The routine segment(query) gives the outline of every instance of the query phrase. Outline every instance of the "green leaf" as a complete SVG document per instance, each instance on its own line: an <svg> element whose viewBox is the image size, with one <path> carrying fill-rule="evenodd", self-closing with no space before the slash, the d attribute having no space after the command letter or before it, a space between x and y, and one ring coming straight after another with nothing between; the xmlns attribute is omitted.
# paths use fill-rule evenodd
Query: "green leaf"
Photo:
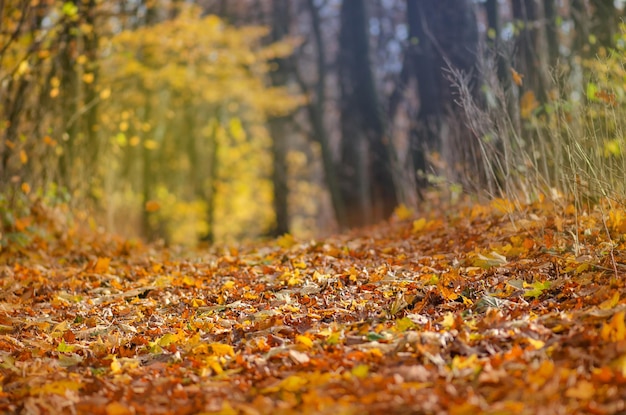
<svg viewBox="0 0 626 415"><path fill-rule="evenodd" d="M75 348L75 346L74 345L66 344L63 338L57 347L57 351L63 353L68 352L68 353L73 351Z"/></svg>
<svg viewBox="0 0 626 415"><path fill-rule="evenodd" d="M402 332L406 331L414 327L415 327L415 323L412 321L407 317L403 317L403 318L396 320L395 327L397 331Z"/></svg>
<svg viewBox="0 0 626 415"><path fill-rule="evenodd" d="M368 341L376 341L380 340L385 339L385 336L377 333L371 332L367 334L366 337Z"/></svg>
<svg viewBox="0 0 626 415"><path fill-rule="evenodd" d="M77 16L78 12L78 7L72 2L69 1L64 3L61 10L64 15L71 18Z"/></svg>
<svg viewBox="0 0 626 415"><path fill-rule="evenodd" d="M593 101L598 101L598 99L596 96L597 91L598 93L598 89L597 85L591 82L587 83L586 91L586 95L588 100Z"/></svg>
<svg viewBox="0 0 626 415"><path fill-rule="evenodd" d="M162 347L166 347L178 341L178 337L174 334L170 333L168 333L163 336L157 341L158 345Z"/></svg>
<svg viewBox="0 0 626 415"><path fill-rule="evenodd" d="M536 298L542 295L544 291L549 289L552 286L550 281L541 282L537 281L532 284L524 284L524 288L531 288L524 293L524 297L529 297Z"/></svg>
<svg viewBox="0 0 626 415"><path fill-rule="evenodd" d="M326 344L331 345L336 345L340 343L341 332L335 332L328 336L326 340Z"/></svg>

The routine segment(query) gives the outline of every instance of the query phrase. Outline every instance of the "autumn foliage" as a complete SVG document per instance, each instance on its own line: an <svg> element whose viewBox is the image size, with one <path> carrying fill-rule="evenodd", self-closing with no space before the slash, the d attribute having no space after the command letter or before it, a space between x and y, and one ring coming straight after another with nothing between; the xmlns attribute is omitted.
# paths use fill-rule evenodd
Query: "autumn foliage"
<svg viewBox="0 0 626 415"><path fill-rule="evenodd" d="M409 208L399 208L392 222L341 236L305 241L286 236L267 243L216 249L209 253L179 253L136 246L113 240L94 241L63 256L48 250L2 267L0 314L0 409L5 412L117 414L266 413L488 413L492 414L583 413L608 414L623 411L626 386L626 332L623 282L626 217L624 210L598 210L576 217L574 207L546 201L520 208L501 198L488 205L476 205L441 216L417 217Z"/></svg>
<svg viewBox="0 0 626 415"><path fill-rule="evenodd" d="M609 20L602 2L504 1L430 1L380 2L378 11L353 0L340 2L19 0L0 4L0 412L26 414L440 414L610 414L626 412L626 262L625 37L612 22L601 39L590 35L580 15L596 25Z"/></svg>

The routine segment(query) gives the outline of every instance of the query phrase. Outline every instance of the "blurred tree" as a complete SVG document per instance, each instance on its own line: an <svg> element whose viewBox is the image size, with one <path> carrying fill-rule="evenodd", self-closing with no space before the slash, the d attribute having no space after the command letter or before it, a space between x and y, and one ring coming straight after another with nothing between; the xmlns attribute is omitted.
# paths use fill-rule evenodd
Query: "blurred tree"
<svg viewBox="0 0 626 415"><path fill-rule="evenodd" d="M306 84L296 64L295 69L298 83L304 95L309 98L306 107L308 119L311 126L311 141L320 143L322 161L324 169L325 181L328 189L335 218L340 228L344 228L348 225L346 210L341 190L331 143L331 138L326 126L328 109L327 94L326 90L328 78L327 46L324 37L320 9L314 0L307 0L307 9L309 14L315 55L315 81L312 87Z"/></svg>
<svg viewBox="0 0 626 415"><path fill-rule="evenodd" d="M341 147L341 189L345 201L347 226L352 227L373 223L389 217L397 204L397 197L392 173L390 141L385 135L385 128L369 54L369 33L367 27L368 20L365 2L344 0L341 7L341 27L339 41L338 74L341 91L340 111L342 140Z"/></svg>
<svg viewBox="0 0 626 415"><path fill-rule="evenodd" d="M548 42L546 38L546 28L544 22L543 9L536 0L513 0L512 5L517 33L516 42L517 53L514 63L515 70L524 75L523 90L532 92L539 102L545 102L550 83L548 63Z"/></svg>
<svg viewBox="0 0 626 415"><path fill-rule="evenodd" d="M290 125L292 121L292 114L286 114L268 118L269 129L272 140L273 165L272 170L273 194L273 203L276 220L271 233L274 237L289 233L288 178L287 157L290 132ZM290 0L271 0L271 38L272 42L284 41L289 35L290 17ZM273 60L274 69L270 73L272 85L276 87L286 87L289 75L292 71L289 58L282 57Z"/></svg>
<svg viewBox="0 0 626 415"><path fill-rule="evenodd" d="M109 224L126 233L143 227L143 235L190 242L201 236L210 241L300 230L306 218L308 228L332 226L331 209L341 229L374 222L389 216L398 200L416 204L417 193L433 182L475 183L482 173L475 145L484 137L475 137L457 108L458 92L450 77L460 75L480 107L493 105L491 82L500 77L505 93L508 114L518 136L533 140L535 136L529 121L534 115L548 113L553 99L553 77L584 97L592 70L581 63L580 57L603 56L615 43L621 9L611 0L485 0L408 0L404 2L332 0L243 0L239 1L123 0L17 0L0 3L0 205L9 193L22 202L39 198L61 200L106 211ZM481 33L488 52L497 55L497 75L483 81L476 61L484 56L479 41ZM549 67L562 62L565 69L550 74ZM298 86L306 102L292 92ZM478 21L487 23L484 31L479 31ZM327 194L318 187L325 180Z"/></svg>
<svg viewBox="0 0 626 415"><path fill-rule="evenodd" d="M476 19L471 1L431 0L407 0L407 19L409 30L409 38L406 63L410 68L410 72L418 91L419 107L411 133L411 153L419 191L427 186L429 173L444 174L454 180L463 181L463 177L480 177L480 171L476 171L478 164L478 153L475 148L475 138L465 129L465 122L456 109L454 81L450 75L450 70L458 71L478 99L480 83L477 67L479 38ZM438 159L445 163L437 165L431 161ZM449 154L445 157L440 157L441 153Z"/></svg>

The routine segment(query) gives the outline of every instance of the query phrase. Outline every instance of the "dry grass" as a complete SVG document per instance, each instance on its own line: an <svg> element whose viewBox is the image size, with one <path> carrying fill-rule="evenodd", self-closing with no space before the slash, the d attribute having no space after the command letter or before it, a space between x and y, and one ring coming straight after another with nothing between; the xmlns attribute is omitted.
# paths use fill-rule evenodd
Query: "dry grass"
<svg viewBox="0 0 626 415"><path fill-rule="evenodd" d="M620 105L619 98L624 92L612 89L604 90L597 88L603 81L582 74L582 68L566 71L557 69L553 73L553 89L548 92L549 102L541 103L521 97L523 87L506 88L498 78L494 60L483 60L481 69L485 82L485 103L477 103L462 75L452 70L451 75L459 92L459 103L464 112L470 128L480 143L482 168L486 171L487 182L482 188L491 196L504 197L523 205L544 196L575 203L576 209L585 210L597 205L600 200L621 206L626 198L626 162L623 133L626 129L626 107ZM594 85L593 91L586 85Z"/></svg>

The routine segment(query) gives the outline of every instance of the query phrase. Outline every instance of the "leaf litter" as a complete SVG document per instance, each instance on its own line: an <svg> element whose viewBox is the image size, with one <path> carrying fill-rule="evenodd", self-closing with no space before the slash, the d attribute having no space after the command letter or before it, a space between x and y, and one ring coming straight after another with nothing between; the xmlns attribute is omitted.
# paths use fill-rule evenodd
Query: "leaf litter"
<svg viewBox="0 0 626 415"><path fill-rule="evenodd" d="M444 217L417 218L406 207L389 223L318 241L300 241L288 235L275 241L189 254L187 260L169 250L92 242L89 248L39 253L5 265L0 269L0 411L13 413L166 414L364 413L539 414L568 413L610 414L626 410L626 303L624 273L626 260L623 212L611 211L606 220L598 211L581 218L543 202L529 206L522 212L514 211L510 203L502 200L489 206L475 206Z"/></svg>

